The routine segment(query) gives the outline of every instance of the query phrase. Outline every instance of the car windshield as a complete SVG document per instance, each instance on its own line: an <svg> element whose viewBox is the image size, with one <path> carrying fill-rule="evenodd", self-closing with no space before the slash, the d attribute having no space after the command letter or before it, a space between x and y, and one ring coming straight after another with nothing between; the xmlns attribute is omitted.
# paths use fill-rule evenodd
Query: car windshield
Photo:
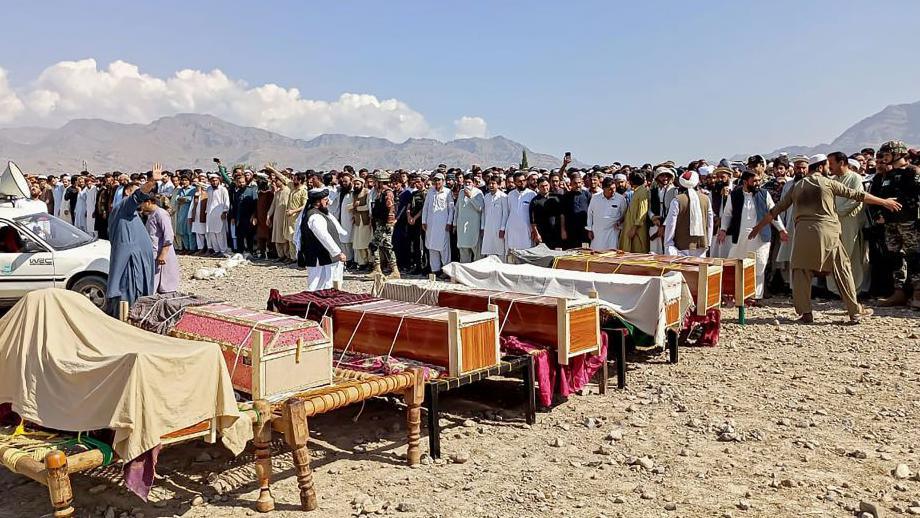
<svg viewBox="0 0 920 518"><path fill-rule="evenodd" d="M16 218L16 222L31 231L56 250L75 248L92 242L94 238L81 230L62 220L46 213L37 213Z"/></svg>

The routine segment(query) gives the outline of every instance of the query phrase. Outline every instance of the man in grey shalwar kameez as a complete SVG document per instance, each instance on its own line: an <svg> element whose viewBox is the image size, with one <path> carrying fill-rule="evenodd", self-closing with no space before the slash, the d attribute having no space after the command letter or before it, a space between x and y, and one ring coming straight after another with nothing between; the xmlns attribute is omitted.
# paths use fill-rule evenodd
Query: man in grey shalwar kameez
<svg viewBox="0 0 920 518"><path fill-rule="evenodd" d="M126 186L122 200L115 206L108 223L109 240L111 244L110 261L106 293L108 314L117 317L120 301L126 301L130 304L140 297L152 294L154 290L154 256L149 236L138 212L139 205L147 200L161 178L162 171L157 163L147 181L139 187Z"/></svg>
<svg viewBox="0 0 920 518"><path fill-rule="evenodd" d="M153 293L171 293L177 291L179 283L179 267L174 245L175 235L171 223L171 217L166 210L156 205L155 199L151 198L141 204L141 212L147 216L146 228L151 241L152 249L155 259L155 268L153 288Z"/></svg>

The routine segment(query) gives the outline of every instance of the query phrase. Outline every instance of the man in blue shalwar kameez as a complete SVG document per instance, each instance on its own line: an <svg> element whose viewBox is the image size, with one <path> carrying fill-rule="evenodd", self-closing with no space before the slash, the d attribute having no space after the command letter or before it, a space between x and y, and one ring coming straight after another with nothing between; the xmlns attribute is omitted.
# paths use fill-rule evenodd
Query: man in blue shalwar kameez
<svg viewBox="0 0 920 518"><path fill-rule="evenodd" d="M154 288L155 261L149 235L138 211L140 204L147 199L162 177L161 166L157 162L145 183L140 186L132 185L125 187L123 199L115 207L108 224L109 239L111 246L109 272L106 293L108 314L117 317L120 301L126 301L132 305L139 297L153 294Z"/></svg>

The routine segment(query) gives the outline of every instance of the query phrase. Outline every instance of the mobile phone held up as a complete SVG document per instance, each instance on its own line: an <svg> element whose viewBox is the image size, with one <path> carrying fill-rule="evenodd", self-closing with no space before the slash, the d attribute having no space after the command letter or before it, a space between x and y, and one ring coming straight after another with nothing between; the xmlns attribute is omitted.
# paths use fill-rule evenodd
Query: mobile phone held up
<svg viewBox="0 0 920 518"><path fill-rule="evenodd" d="M571 161L571 152L565 152L565 158L567 161Z"/></svg>

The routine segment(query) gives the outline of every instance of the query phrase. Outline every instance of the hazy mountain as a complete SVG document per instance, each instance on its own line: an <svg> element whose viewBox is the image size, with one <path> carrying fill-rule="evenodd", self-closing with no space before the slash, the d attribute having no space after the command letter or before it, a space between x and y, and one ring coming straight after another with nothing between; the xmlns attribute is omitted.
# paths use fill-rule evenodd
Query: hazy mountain
<svg viewBox="0 0 920 518"><path fill-rule="evenodd" d="M89 170L99 172L116 170L133 171L149 169L153 161L160 161L167 169L186 168L213 168L212 157L219 157L227 164L243 163L258 166L270 161L300 170L341 168L344 164L372 168L432 169L440 163L466 168L472 164L505 166L519 163L524 145L502 137L461 139L445 142L429 139L411 139L399 144L380 138L325 134L311 140L293 139L261 129L238 126L209 115L182 114L159 119L149 124L124 124L95 119L74 120L57 129L27 127L0 129L0 159L15 161L24 171L45 172L78 171L85 160ZM527 149L528 164L548 168L559 166L561 159Z"/></svg>
<svg viewBox="0 0 920 518"><path fill-rule="evenodd" d="M786 152L791 156L798 154L807 154L826 153L838 150L850 154L867 147L877 148L886 141L894 139L904 140L909 146L914 147L920 146L920 101L910 104L890 105L879 112L860 121L846 130L829 144L821 144L814 146L790 146L778 149L767 156L775 156L782 152ZM749 155L736 155L733 159L745 159Z"/></svg>

